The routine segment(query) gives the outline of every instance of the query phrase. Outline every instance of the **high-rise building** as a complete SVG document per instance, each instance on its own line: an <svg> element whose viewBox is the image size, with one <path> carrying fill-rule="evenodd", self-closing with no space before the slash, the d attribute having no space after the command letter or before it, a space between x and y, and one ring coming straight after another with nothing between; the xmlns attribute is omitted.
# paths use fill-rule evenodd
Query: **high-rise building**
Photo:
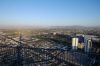
<svg viewBox="0 0 100 66"><path fill-rule="evenodd" d="M72 48L73 50L77 50L78 44L78 40L79 42L78 38L72 38Z"/></svg>
<svg viewBox="0 0 100 66"><path fill-rule="evenodd" d="M91 39L85 38L84 41L85 49L84 47L85 52L90 52L92 48L92 43Z"/></svg>

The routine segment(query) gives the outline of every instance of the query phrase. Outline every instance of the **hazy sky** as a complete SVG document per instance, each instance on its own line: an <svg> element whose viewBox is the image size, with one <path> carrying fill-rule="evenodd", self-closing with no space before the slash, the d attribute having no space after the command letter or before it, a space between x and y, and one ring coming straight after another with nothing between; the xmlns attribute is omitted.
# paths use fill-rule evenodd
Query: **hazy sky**
<svg viewBox="0 0 100 66"><path fill-rule="evenodd" d="M64 26L68 25L67 26L73 25L90 26L100 26L100 0L0 0L0 25L6 26L9 25L22 25L29 26L27 25L31 26L33 25L44 26Z"/></svg>

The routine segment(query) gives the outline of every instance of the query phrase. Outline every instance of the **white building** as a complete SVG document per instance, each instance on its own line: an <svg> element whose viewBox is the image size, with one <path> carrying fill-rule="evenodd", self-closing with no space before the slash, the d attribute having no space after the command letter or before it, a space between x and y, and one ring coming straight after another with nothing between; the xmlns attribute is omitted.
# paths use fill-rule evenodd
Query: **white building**
<svg viewBox="0 0 100 66"><path fill-rule="evenodd" d="M72 48L73 50L77 50L78 44L78 40L79 42L78 38L72 38Z"/></svg>

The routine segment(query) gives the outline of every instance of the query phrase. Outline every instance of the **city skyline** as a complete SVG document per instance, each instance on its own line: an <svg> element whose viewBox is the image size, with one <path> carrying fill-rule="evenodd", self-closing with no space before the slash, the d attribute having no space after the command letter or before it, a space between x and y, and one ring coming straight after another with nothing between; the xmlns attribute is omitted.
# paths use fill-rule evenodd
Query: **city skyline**
<svg viewBox="0 0 100 66"><path fill-rule="evenodd" d="M98 0L0 0L0 26L71 26L75 25L86 26L100 26L100 3L99 5L100 1Z"/></svg>

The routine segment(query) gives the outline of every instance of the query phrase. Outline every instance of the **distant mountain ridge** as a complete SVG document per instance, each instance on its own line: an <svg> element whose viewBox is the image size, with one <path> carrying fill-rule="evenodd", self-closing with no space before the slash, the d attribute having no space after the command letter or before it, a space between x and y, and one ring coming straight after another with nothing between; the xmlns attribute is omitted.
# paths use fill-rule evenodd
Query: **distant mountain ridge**
<svg viewBox="0 0 100 66"><path fill-rule="evenodd" d="M100 30L100 26L0 26L0 29L85 29L89 30L93 29Z"/></svg>

